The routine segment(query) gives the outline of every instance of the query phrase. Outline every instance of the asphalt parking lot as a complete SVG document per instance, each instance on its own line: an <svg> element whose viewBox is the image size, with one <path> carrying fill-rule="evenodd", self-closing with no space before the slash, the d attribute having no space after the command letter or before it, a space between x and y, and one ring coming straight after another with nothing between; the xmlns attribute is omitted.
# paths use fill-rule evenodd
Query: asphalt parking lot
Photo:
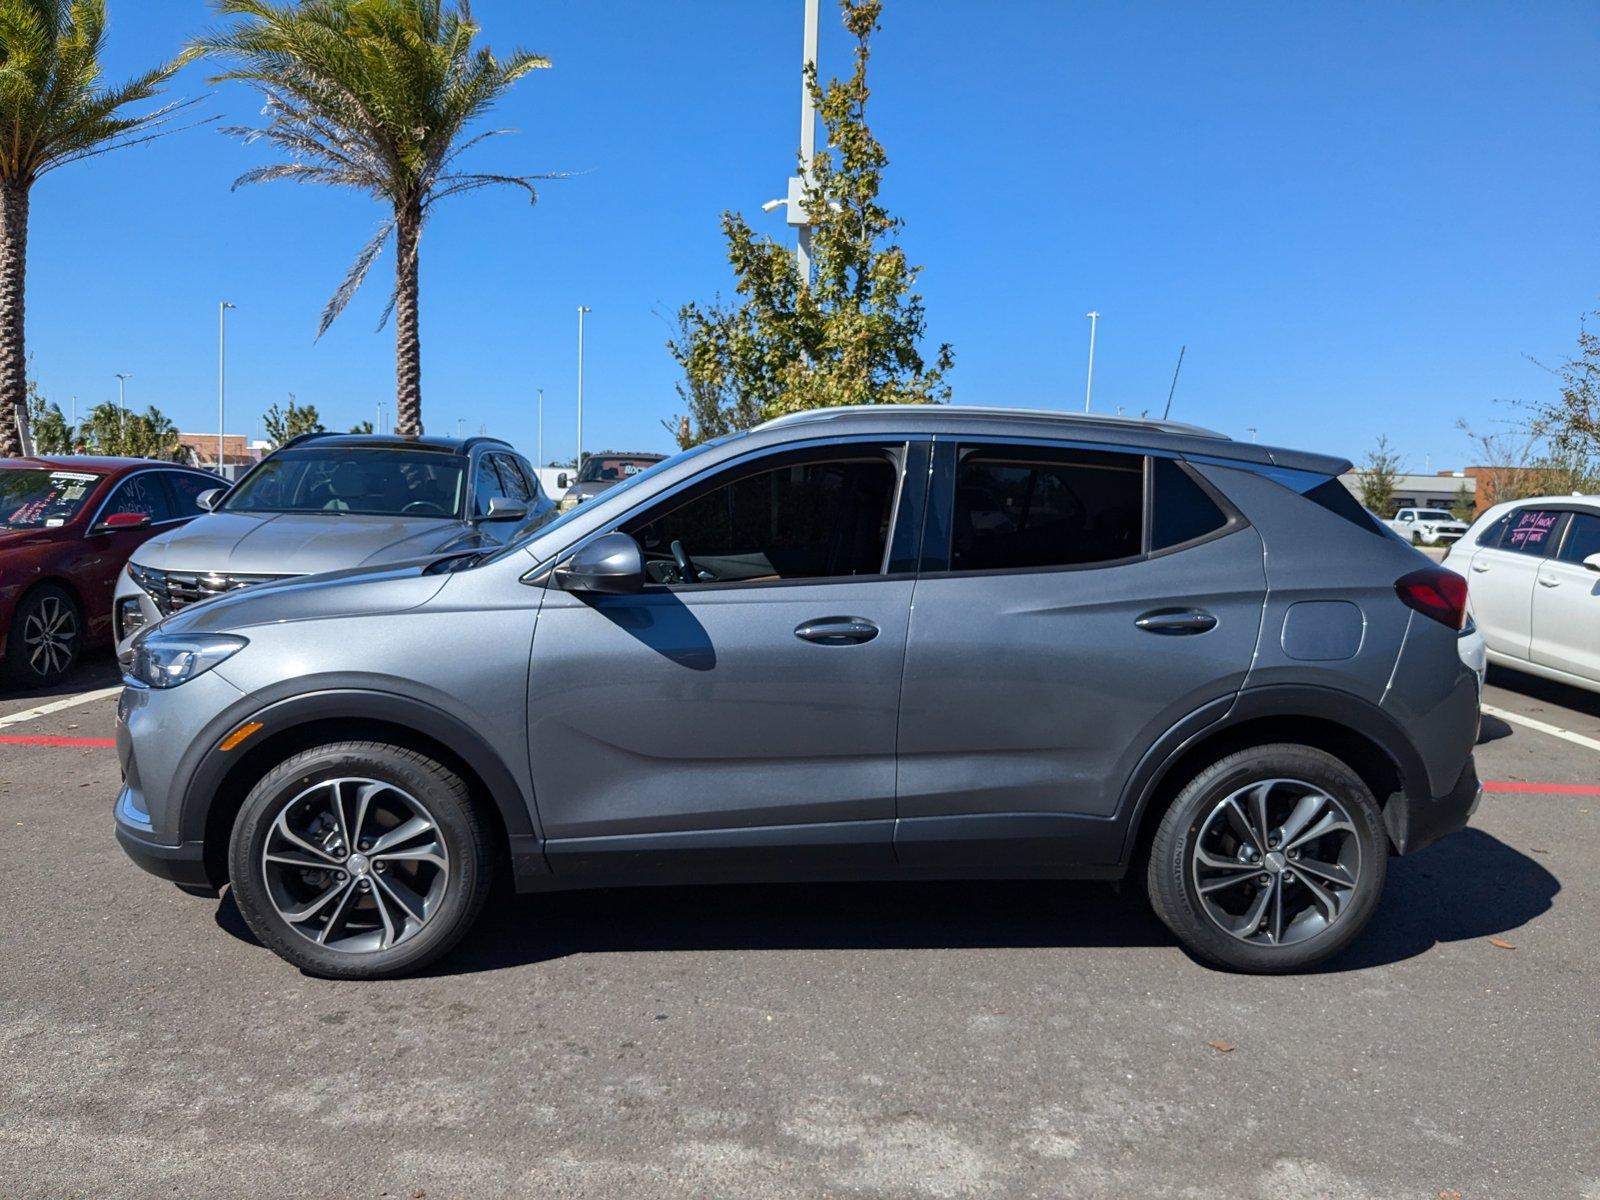
<svg viewBox="0 0 1600 1200"><path fill-rule="evenodd" d="M1495 786L1469 830L1392 867L1383 906L1357 947L1316 974L1271 980L1219 973L1191 962L1154 921L1103 885L826 886L615 892L521 900L495 914L430 977L379 984L337 984L302 977L250 939L231 903L191 899L133 867L112 841L110 807L117 781L110 697L54 707L116 683L104 659L52 696L0 696L0 1196L513 1196L1566 1197L1600 1200L1600 697L1503 673L1492 674L1479 771Z"/></svg>

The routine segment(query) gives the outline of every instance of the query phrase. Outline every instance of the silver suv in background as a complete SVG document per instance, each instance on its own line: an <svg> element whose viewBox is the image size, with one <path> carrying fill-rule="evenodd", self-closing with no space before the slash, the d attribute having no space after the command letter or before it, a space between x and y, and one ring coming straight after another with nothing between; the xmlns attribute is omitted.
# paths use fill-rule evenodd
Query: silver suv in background
<svg viewBox="0 0 1600 1200"><path fill-rule="evenodd" d="M249 589L183 611L138 639L119 707L117 837L136 862L192 891L230 887L244 918L266 946L310 973L365 979L414 970L452 947L474 922L497 873L523 891L683 882L1017 877L1131 879L1192 954L1239 970L1299 970L1346 947L1378 907L1390 854L1411 852L1466 824L1481 793L1471 756L1478 725L1478 682L1459 657L1466 584L1373 522L1340 481L1346 460L1246 444L1180 424L941 406L891 406L798 414L686 451L505 547Z"/></svg>
<svg viewBox="0 0 1600 1200"><path fill-rule="evenodd" d="M125 654L138 631L194 602L251 585L341 569L503 545L553 516L555 508L526 459L500 439L310 434L293 440L263 460L231 489L218 489L200 497L209 514L144 543L132 556L116 586L113 614L118 650Z"/></svg>

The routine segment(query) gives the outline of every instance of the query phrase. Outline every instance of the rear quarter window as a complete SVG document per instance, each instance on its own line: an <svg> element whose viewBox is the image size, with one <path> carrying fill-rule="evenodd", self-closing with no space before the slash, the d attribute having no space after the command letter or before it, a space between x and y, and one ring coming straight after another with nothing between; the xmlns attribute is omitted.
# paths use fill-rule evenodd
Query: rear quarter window
<svg viewBox="0 0 1600 1200"><path fill-rule="evenodd" d="M1150 550L1154 552L1198 540L1225 527L1230 518L1185 468L1172 460L1155 457L1151 460L1152 482Z"/></svg>

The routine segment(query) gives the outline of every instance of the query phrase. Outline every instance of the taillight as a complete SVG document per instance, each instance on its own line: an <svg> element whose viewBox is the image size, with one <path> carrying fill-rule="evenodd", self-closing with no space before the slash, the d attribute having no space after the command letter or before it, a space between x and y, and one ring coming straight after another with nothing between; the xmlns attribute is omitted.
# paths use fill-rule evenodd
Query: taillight
<svg viewBox="0 0 1600 1200"><path fill-rule="evenodd" d="M1437 567L1428 567L1410 573L1398 580L1394 586L1400 600L1414 610L1458 631L1464 627L1467 602L1467 580L1459 574Z"/></svg>

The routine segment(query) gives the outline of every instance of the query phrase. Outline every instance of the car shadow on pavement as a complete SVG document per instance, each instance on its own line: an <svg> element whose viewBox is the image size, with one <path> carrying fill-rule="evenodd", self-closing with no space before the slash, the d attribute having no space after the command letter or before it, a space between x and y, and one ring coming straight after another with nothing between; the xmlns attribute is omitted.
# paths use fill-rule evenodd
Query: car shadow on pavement
<svg viewBox="0 0 1600 1200"><path fill-rule="evenodd" d="M1492 664L1488 669L1487 684L1532 699L1600 719L1600 692L1595 692Z"/></svg>
<svg viewBox="0 0 1600 1200"><path fill-rule="evenodd" d="M109 651L95 651L86 654L65 677L54 684L39 688L18 688L0 676L0 700L34 700L42 702L112 686L120 682L121 676L116 656Z"/></svg>
<svg viewBox="0 0 1600 1200"><path fill-rule="evenodd" d="M839 883L636 888L561 892L493 900L463 944L424 974L459 975L513 968L578 954L676 951L1087 948L1170 946L1176 942L1133 891L1095 882ZM1386 890L1378 911L1351 949L1314 969L1320 973L1358 970L1414 958L1440 943L1485 938L1513 930L1549 910L1561 883L1538 862L1484 832L1469 828L1411 857L1391 859ZM242 940L259 946L227 893L215 913L218 926Z"/></svg>

